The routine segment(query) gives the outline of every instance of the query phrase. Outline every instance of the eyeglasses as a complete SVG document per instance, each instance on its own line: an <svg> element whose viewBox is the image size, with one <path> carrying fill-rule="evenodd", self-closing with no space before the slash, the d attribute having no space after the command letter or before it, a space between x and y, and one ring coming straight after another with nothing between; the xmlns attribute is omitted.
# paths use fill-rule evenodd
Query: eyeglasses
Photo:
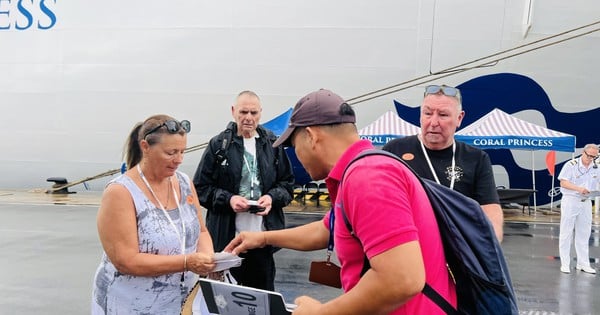
<svg viewBox="0 0 600 315"><path fill-rule="evenodd" d="M598 159L598 155L591 155L588 153L584 151L583 151L585 155L587 155L588 158L595 160L597 157Z"/></svg>
<svg viewBox="0 0 600 315"><path fill-rule="evenodd" d="M430 85L425 88L424 96L426 96L432 94L437 94L441 92L442 93L447 96L454 97L460 97L460 92L457 88L444 85Z"/></svg>
<svg viewBox="0 0 600 315"><path fill-rule="evenodd" d="M155 132L161 128L161 127L165 126L167 130L170 134L174 134L178 132L182 129L186 132L184 133L189 133L191 129L191 123L187 120L183 120L179 122L175 120L168 120L161 124L156 127L153 128L147 132L145 134L143 138L144 139L149 135Z"/></svg>

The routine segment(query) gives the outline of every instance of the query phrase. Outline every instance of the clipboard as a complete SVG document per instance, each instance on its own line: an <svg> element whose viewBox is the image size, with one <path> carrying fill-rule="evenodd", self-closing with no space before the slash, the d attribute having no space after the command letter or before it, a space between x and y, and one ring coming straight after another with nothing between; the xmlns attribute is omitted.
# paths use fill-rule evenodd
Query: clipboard
<svg viewBox="0 0 600 315"><path fill-rule="evenodd" d="M259 289L227 283L209 279L200 278L186 299L180 314L185 315L291 315L295 305L286 303L283 296L277 292Z"/></svg>
<svg viewBox="0 0 600 315"><path fill-rule="evenodd" d="M578 194L582 201L588 199L592 199L596 197L600 197L600 191L596 190L595 191L591 191L587 194L583 195L582 194Z"/></svg>

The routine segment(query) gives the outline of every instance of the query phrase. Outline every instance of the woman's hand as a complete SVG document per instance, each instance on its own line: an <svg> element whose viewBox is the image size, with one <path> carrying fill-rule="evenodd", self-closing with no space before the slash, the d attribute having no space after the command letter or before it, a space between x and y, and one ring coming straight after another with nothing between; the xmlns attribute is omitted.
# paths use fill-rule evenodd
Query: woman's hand
<svg viewBox="0 0 600 315"><path fill-rule="evenodd" d="M208 275L216 266L214 259L214 254L199 253L197 252L195 253L187 254L186 263L186 269L202 276Z"/></svg>

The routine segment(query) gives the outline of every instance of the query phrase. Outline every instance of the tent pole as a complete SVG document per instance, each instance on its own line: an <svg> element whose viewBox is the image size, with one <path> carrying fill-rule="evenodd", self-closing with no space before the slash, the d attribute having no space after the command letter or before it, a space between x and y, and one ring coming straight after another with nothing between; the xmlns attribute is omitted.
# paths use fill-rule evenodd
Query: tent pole
<svg viewBox="0 0 600 315"><path fill-rule="evenodd" d="M554 191L554 185L555 177L553 173L552 177L551 192L552 192L551 195L550 212L551 214L553 211L553 207Z"/></svg>
<svg viewBox="0 0 600 315"><path fill-rule="evenodd" d="M594 200L594 213L595 215L599 215L600 213L600 196L596 196ZM600 190L600 182L598 182L596 189L596 190ZM594 161L591 163L595 163L595 161Z"/></svg>
<svg viewBox="0 0 600 315"><path fill-rule="evenodd" d="M537 194L536 190L535 173L535 155L534 157L535 152L536 151L532 150L532 180L534 193L533 191L534 210L534 215L536 215L537 207Z"/></svg>

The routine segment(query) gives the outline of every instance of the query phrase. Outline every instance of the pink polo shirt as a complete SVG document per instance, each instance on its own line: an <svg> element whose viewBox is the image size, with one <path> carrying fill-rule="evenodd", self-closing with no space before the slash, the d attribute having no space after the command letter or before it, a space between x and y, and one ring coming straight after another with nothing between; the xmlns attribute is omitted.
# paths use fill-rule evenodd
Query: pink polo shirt
<svg viewBox="0 0 600 315"><path fill-rule="evenodd" d="M346 174L343 185L343 192L338 190L343 171L353 158L361 152L373 148L372 144L367 140L362 140L352 145L342 156L330 172L326 180L331 199L335 201L335 233L334 237L336 254L341 263L341 279L344 290L349 291L358 283L364 260L364 252L370 258L404 243L417 240L421 247L426 273L426 282L448 300L452 305L456 306L456 296L455 287L449 276L440 235L435 217L424 190L412 172L391 158L377 155L363 158L352 164ZM445 314L435 303L421 293L390 314ZM346 214L360 242L350 234L345 225L340 209L342 202ZM329 213L324 219L324 224L329 228Z"/></svg>

